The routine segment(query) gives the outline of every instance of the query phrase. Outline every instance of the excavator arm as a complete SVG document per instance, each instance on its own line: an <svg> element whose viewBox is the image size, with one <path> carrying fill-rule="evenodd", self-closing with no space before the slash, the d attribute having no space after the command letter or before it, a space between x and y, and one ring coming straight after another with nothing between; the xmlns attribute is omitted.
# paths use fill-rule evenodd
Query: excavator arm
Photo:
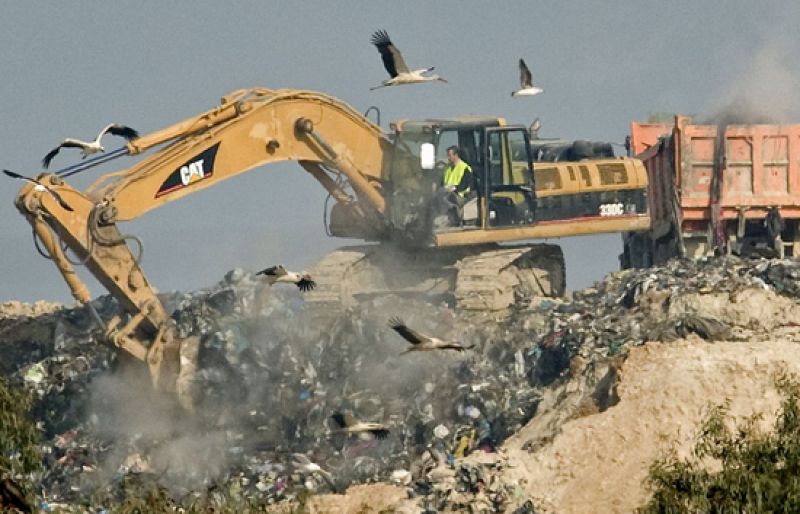
<svg viewBox="0 0 800 514"><path fill-rule="evenodd" d="M86 190L88 194L114 204L116 221L135 219L147 211L241 173L269 163L290 160L334 167L347 177L357 194L379 213L383 213L385 204L380 187L385 160L392 149L382 130L345 103L324 94L306 91L253 89L245 92L237 92L225 97L218 108L133 141L129 145L129 152L135 154L170 141L174 142L129 169L103 176Z"/></svg>
<svg viewBox="0 0 800 514"><path fill-rule="evenodd" d="M273 162L297 160L339 203L349 207L351 213L375 235L386 229L383 178L390 157L391 143L381 129L345 103L321 93L293 90L252 89L237 91L223 98L219 107L128 143L128 153L134 155L153 149L153 153L127 169L102 176L83 192L70 187L57 175L43 174L38 179L56 190L73 210L68 212L49 195L27 183L18 194L15 204L31 224L44 254L54 261L76 299L93 313L110 342L148 364L156 388L173 390L179 373L179 347L175 325L140 268L141 240L121 233L116 223L135 219L150 210L244 172ZM74 271L74 265L83 264L119 302L129 316L116 316L106 326L91 306L89 291ZM348 194L332 176L330 169L344 176L356 195ZM68 248L78 261L66 256Z"/></svg>

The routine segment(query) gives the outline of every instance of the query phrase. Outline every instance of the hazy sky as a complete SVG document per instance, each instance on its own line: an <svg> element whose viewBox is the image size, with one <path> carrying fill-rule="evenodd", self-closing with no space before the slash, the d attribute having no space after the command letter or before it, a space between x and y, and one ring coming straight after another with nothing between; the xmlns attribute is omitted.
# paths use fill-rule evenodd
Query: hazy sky
<svg viewBox="0 0 800 514"><path fill-rule="evenodd" d="M341 98L363 112L370 105L380 106L385 127L388 120L477 114L503 116L511 122L528 124L537 115L543 120L542 136L623 141L631 120L645 119L650 112L705 113L737 95L747 95L772 112L800 119L795 92L798 73L800 2L597 1L514 1L277 2L257 1L114 2L85 0L80 2L4 2L0 23L0 166L35 176L42 156L65 137L92 138L107 122L123 122L145 134L215 106L222 95L239 88L257 86L319 90ZM295 163L264 167L161 208L123 226L123 231L138 234L145 241L144 270L159 290L192 289L211 284L234 266L255 269L279 262L293 268L309 266L331 249L349 242L325 237L322 225L323 189ZM0 299L71 301L68 289L54 266L36 254L28 225L12 205L21 183L0 176ZM561 240L567 256L569 288L584 287L618 265L619 235ZM368 91L386 77L378 53L368 40L375 29L386 29L411 66L434 66L451 82ZM545 94L532 98L512 99L509 94L517 85L517 58L524 57ZM103 172L127 167L132 162L121 158L108 167L94 169L69 182L83 188ZM77 151L63 151L53 162L56 169L77 161ZM107 292L90 281L93 297ZM117 147L110 137L105 147Z"/></svg>

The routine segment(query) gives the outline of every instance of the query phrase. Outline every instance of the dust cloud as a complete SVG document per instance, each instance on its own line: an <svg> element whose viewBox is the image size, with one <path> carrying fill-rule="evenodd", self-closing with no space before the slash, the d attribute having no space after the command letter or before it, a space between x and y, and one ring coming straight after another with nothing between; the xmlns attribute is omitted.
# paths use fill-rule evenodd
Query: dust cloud
<svg viewBox="0 0 800 514"><path fill-rule="evenodd" d="M463 335L450 308L427 305L417 300L389 296L360 304L358 310L341 315L326 324L317 324L307 314L301 294L290 285L265 286L248 274L241 274L237 284L221 284L203 292L173 297L165 302L176 309L175 316L182 336L199 335L198 367L192 379L196 414L181 409L173 395L154 393L144 366L134 361L94 380L85 414L96 436L109 447L100 471L106 480L125 473L152 474L175 495L217 483L236 470L256 465L264 469L287 470L290 453L305 453L331 471L342 486L374 477L388 469L387 461L409 466L414 456L405 451L413 438L424 439L419 431L432 432L434 420L457 417L449 390L458 384L448 371L474 356L451 353L401 354L409 345L388 326L388 319L397 315L419 331L456 339ZM379 444L361 444L341 433L329 417L336 411L351 412L359 419L389 424L391 435ZM417 421L419 426L406 426L408 419Z"/></svg>
<svg viewBox="0 0 800 514"><path fill-rule="evenodd" d="M93 425L93 432L108 450L100 464L97 478L101 480L112 480L131 473L162 476L160 483L174 493L180 494L204 486L221 477L231 463L226 448L226 433L219 427L200 422L177 405L174 398L154 390L145 369L140 363L133 362L113 372L99 376L92 382L86 411L87 421Z"/></svg>
<svg viewBox="0 0 800 514"><path fill-rule="evenodd" d="M781 37L776 37L766 43L754 53L753 57L741 70L736 77L711 104L707 110L710 114L701 122L708 124L726 125L731 124L752 124L763 123L774 124L796 122L800 119L800 94L796 86L800 81L800 71L796 58L798 51L796 41Z"/></svg>

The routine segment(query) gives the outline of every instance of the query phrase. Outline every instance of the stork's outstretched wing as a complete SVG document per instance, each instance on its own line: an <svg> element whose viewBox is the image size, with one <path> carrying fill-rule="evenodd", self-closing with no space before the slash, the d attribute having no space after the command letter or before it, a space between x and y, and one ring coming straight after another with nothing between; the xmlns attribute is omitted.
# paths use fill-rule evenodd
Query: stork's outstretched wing
<svg viewBox="0 0 800 514"><path fill-rule="evenodd" d="M70 212L74 211L72 207L68 205L56 191L37 180L29 177L24 176L9 170L5 169L2 171L9 177L26 181L36 184L36 186L45 190L58 202L61 207Z"/></svg>
<svg viewBox="0 0 800 514"><path fill-rule="evenodd" d="M112 123L108 125L100 132L99 137L102 137L106 132L116 136L120 136L130 141L131 140L139 137L139 133L136 130L124 125Z"/></svg>
<svg viewBox="0 0 800 514"><path fill-rule="evenodd" d="M85 148L86 144L81 141L69 138L66 138L60 145L56 147L52 150L43 158L42 162L44 169L48 168L52 160L58 153L61 148L64 147Z"/></svg>
<svg viewBox="0 0 800 514"><path fill-rule="evenodd" d="M4 168L3 173L12 178L23 180L38 184L38 181L35 180L6 169L5 170Z"/></svg>
<svg viewBox="0 0 800 514"><path fill-rule="evenodd" d="M397 317L394 317L389 320L389 326L410 343L414 345L417 345L429 339L425 336L407 327L403 321L403 320Z"/></svg>
<svg viewBox="0 0 800 514"><path fill-rule="evenodd" d="M521 88L525 89L533 87L532 74L526 64L521 57L519 61L520 79Z"/></svg>
<svg viewBox="0 0 800 514"><path fill-rule="evenodd" d="M316 282L312 279L304 277L299 281L297 282L297 286L301 292L307 292L313 290L316 286Z"/></svg>
<svg viewBox="0 0 800 514"><path fill-rule="evenodd" d="M371 434L376 438L380 440L382 440L387 438L390 432L388 429L384 428L374 428L367 431Z"/></svg>
<svg viewBox="0 0 800 514"><path fill-rule="evenodd" d="M395 77L400 73L408 73L409 71L400 51L392 44L386 31L376 31L372 36L371 43L377 47L381 55L385 68L391 77Z"/></svg>
<svg viewBox="0 0 800 514"><path fill-rule="evenodd" d="M534 119L529 128L529 132L531 136L531 138L536 139L538 139L538 133L541 127L541 122L540 118L536 117L538 118Z"/></svg>
<svg viewBox="0 0 800 514"><path fill-rule="evenodd" d="M335 421L339 427L344 429L355 425L360 422L354 418L352 414L348 412L343 413L339 412L336 412L330 417Z"/></svg>
<svg viewBox="0 0 800 514"><path fill-rule="evenodd" d="M285 275L288 273L282 265L276 265L264 269L256 273L256 275L274 276L276 277Z"/></svg>

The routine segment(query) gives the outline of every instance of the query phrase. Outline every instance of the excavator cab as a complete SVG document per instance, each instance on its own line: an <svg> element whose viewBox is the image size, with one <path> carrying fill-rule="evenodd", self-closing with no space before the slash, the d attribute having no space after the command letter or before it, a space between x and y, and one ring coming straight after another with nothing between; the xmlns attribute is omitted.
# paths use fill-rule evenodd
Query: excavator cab
<svg viewBox="0 0 800 514"><path fill-rule="evenodd" d="M482 192L487 201L486 218L483 222L483 227L501 227L515 225L528 225L534 223L535 201L536 203L534 177L530 151L529 135L527 129L515 127L486 128L486 161L489 165L485 167Z"/></svg>
<svg viewBox="0 0 800 514"><path fill-rule="evenodd" d="M388 205L392 224L402 236L418 243L430 240L437 233L467 232L489 228L533 223L536 200L528 130L523 127L506 127L499 119L461 119L457 120L431 120L423 122L399 122L395 124L394 150L389 172L392 188ZM472 168L472 181L469 193L459 200L460 206L457 218L444 224L440 222L443 212L436 193L447 164L446 149L458 145L462 159Z"/></svg>

